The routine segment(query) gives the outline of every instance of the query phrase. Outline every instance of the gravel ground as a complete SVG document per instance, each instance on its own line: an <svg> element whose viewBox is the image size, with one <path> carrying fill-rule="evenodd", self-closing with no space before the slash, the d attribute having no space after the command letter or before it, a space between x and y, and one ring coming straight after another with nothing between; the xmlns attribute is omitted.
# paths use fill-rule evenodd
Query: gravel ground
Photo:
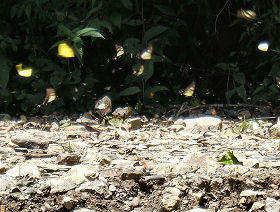
<svg viewBox="0 0 280 212"><path fill-rule="evenodd" d="M135 212L146 211L255 211L280 211L280 171L279 140L268 133L272 124L261 121L256 122L256 128L244 127L240 121L224 120L216 116L207 116L203 117L186 117L175 120L171 119L167 121L146 120L142 118L133 118L125 124L114 126L100 126L94 121L86 118L56 120L46 120L34 117L24 121L8 120L0 122L0 212L11 211L78 211L82 212L99 211L131 211ZM219 161L226 153L231 151L240 164L233 165L225 165Z"/></svg>

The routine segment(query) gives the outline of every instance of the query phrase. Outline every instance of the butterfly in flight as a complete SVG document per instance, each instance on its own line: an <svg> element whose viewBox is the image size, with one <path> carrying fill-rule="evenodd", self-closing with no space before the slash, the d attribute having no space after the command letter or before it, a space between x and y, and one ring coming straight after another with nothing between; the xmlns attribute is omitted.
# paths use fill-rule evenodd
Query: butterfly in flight
<svg viewBox="0 0 280 212"><path fill-rule="evenodd" d="M115 48L115 57L112 59L115 60L120 57L125 53L124 50L124 48L120 45L115 44L114 46Z"/></svg>
<svg viewBox="0 0 280 212"><path fill-rule="evenodd" d="M51 88L47 88L46 91L46 96L44 102L41 104L43 105L53 102L56 98L56 94L55 89Z"/></svg>
<svg viewBox="0 0 280 212"><path fill-rule="evenodd" d="M191 97L193 96L195 89L196 84L193 80L186 88L179 91L180 96L181 95L184 95L186 98Z"/></svg>
<svg viewBox="0 0 280 212"><path fill-rule="evenodd" d="M140 58L143 60L150 60L152 57L153 48L152 44L149 44L148 47L143 50L140 54Z"/></svg>

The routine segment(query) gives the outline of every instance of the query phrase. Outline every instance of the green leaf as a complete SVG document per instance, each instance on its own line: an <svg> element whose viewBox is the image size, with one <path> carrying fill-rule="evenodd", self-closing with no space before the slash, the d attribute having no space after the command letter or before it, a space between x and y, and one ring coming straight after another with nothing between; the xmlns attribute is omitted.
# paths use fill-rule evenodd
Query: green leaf
<svg viewBox="0 0 280 212"><path fill-rule="evenodd" d="M121 24L122 18L120 13L117 13L115 12L111 14L110 19L111 23L116 26L116 27L121 28Z"/></svg>
<svg viewBox="0 0 280 212"><path fill-rule="evenodd" d="M125 50L127 53L135 55L138 54L141 49L142 45L141 47L140 40L136 38L127 38L124 42L124 46L128 46L125 49Z"/></svg>
<svg viewBox="0 0 280 212"><path fill-rule="evenodd" d="M166 86L156 85L158 86L154 86L150 88L146 89L145 94L145 96L149 96L151 92L152 93L155 93L161 91L169 90Z"/></svg>
<svg viewBox="0 0 280 212"><path fill-rule="evenodd" d="M160 91L169 90L166 86L158 85L157 86L153 86L153 87L149 89L149 91L155 93Z"/></svg>
<svg viewBox="0 0 280 212"><path fill-rule="evenodd" d="M125 19L123 22L123 24L125 24L129 26L133 26L134 27L142 25L142 20L140 19L133 19L127 18L129 19Z"/></svg>
<svg viewBox="0 0 280 212"><path fill-rule="evenodd" d="M226 100L227 98L227 103L231 103L230 102L231 97L237 92L233 89L231 90L230 90L226 92L225 91Z"/></svg>
<svg viewBox="0 0 280 212"><path fill-rule="evenodd" d="M133 9L133 5L131 1L132 0L121 0L121 2L125 8L130 9L128 10L132 10Z"/></svg>
<svg viewBox="0 0 280 212"><path fill-rule="evenodd" d="M245 76L243 72L233 72L233 77L235 81L236 82L242 85L246 84L245 83Z"/></svg>
<svg viewBox="0 0 280 212"><path fill-rule="evenodd" d="M60 85L61 85L64 80L66 73L63 71L56 71L51 74L50 82L52 86L53 87L55 88L56 87Z"/></svg>
<svg viewBox="0 0 280 212"><path fill-rule="evenodd" d="M235 156L233 151L230 151L228 152L218 161L221 162L225 165L241 164L242 164L242 163L238 161L238 160Z"/></svg>
<svg viewBox="0 0 280 212"><path fill-rule="evenodd" d="M10 69L7 62L7 59L1 51L0 54L0 87L2 88L6 88L7 85L9 80L9 73Z"/></svg>
<svg viewBox="0 0 280 212"><path fill-rule="evenodd" d="M28 19L29 20L30 20L31 12L31 5L27 5L25 9L25 13Z"/></svg>
<svg viewBox="0 0 280 212"><path fill-rule="evenodd" d="M146 81L152 77L154 72L154 68L153 61L151 60L147 60L149 61L145 61L144 67L144 71L142 75L141 75L145 81Z"/></svg>
<svg viewBox="0 0 280 212"><path fill-rule="evenodd" d="M76 57L77 57L81 64L83 64L82 60L83 54L83 50L82 45L78 43L74 43L72 47L73 47L74 53Z"/></svg>
<svg viewBox="0 0 280 212"><path fill-rule="evenodd" d="M246 102L247 101L247 97L246 90L244 87L245 86L240 86L235 88L234 88L236 92L238 95L239 96L240 96L243 101Z"/></svg>
<svg viewBox="0 0 280 212"><path fill-rule="evenodd" d="M72 40L73 43L77 44L84 45L83 40L79 37L74 37Z"/></svg>
<svg viewBox="0 0 280 212"><path fill-rule="evenodd" d="M95 14L93 13L95 13L101 9L103 4L102 3L101 1L100 4L96 7L94 7L90 10L89 11L86 16L82 21L83 22L89 18L93 15Z"/></svg>
<svg viewBox="0 0 280 212"><path fill-rule="evenodd" d="M149 41L163 33L168 30L168 28L164 26L160 25L158 26L153 27L146 31L144 35L143 42L145 43Z"/></svg>
<svg viewBox="0 0 280 212"><path fill-rule="evenodd" d="M142 91L141 90L139 87L134 86L132 87L127 88L122 91L121 91L119 95L122 96L128 96L136 94Z"/></svg>
<svg viewBox="0 0 280 212"><path fill-rule="evenodd" d="M66 42L67 44L67 40L62 40L60 41L59 41L55 43L50 47L48 51L49 51L54 48L58 46L59 44L64 43Z"/></svg>
<svg viewBox="0 0 280 212"><path fill-rule="evenodd" d="M280 76L280 66L279 62L275 62L272 66L272 67L268 75L270 76L277 77L275 76Z"/></svg>
<svg viewBox="0 0 280 212"><path fill-rule="evenodd" d="M227 63L219 63L215 65L215 67L223 70L229 70L229 64Z"/></svg>
<svg viewBox="0 0 280 212"><path fill-rule="evenodd" d="M98 29L92 28L86 28L82 29L76 32L75 35L76 37L81 36L97 37L99 37L104 38L102 34L101 33L96 30Z"/></svg>
<svg viewBox="0 0 280 212"><path fill-rule="evenodd" d="M172 8L167 6L159 5L155 5L154 7L158 9L162 14L169 16L176 16L176 14Z"/></svg>
<svg viewBox="0 0 280 212"><path fill-rule="evenodd" d="M65 37L70 38L72 34L72 31L64 25L63 24L59 24L58 27L57 32L57 36L60 37Z"/></svg>

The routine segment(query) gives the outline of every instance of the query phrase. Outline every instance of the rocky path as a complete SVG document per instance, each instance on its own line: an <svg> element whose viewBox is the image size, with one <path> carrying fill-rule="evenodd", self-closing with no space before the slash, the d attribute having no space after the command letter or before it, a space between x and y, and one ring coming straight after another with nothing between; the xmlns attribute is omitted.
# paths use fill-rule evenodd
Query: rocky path
<svg viewBox="0 0 280 212"><path fill-rule="evenodd" d="M175 121L143 121L139 129L135 129L131 126L99 126L91 120L86 120L86 125L81 119L73 121L66 120L45 122L32 120L23 123L18 121L0 121L0 212L11 211L73 211L77 212L104 211L131 211L135 212L146 211L271 211L280 212L280 168L279 139L272 138L269 134L269 129L272 124L259 121L256 129L235 126L241 126L240 121L231 121L223 120L218 117L202 117L198 118L182 118ZM235 165L224 165L219 161L226 153L231 151L241 164Z"/></svg>

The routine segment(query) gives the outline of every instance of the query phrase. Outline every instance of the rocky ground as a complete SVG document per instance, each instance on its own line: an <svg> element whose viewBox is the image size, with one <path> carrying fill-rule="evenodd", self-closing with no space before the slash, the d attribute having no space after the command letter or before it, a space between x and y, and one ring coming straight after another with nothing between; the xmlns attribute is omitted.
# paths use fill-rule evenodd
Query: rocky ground
<svg viewBox="0 0 280 212"><path fill-rule="evenodd" d="M101 126L90 118L80 117L73 119L32 118L16 120L8 116L1 116L0 132L0 211L73 211L77 212L104 211L131 211L135 212L146 211L254 211L280 211L280 163L278 131L277 125L273 126L269 121L261 120L245 123L237 120L233 121L215 116L195 117L186 117L156 121L143 118L134 120L123 125L111 126ZM225 154L231 151L240 164L225 165L219 161Z"/></svg>

